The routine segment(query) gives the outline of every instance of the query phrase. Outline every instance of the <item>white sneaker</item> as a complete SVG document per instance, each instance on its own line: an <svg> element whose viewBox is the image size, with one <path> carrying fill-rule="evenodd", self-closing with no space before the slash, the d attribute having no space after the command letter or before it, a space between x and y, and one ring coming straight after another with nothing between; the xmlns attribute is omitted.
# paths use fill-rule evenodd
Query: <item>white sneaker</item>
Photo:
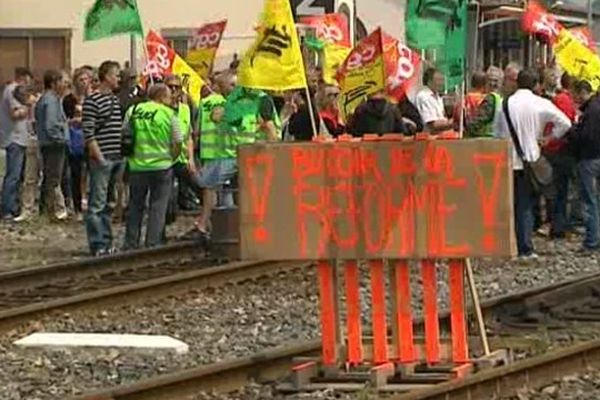
<svg viewBox="0 0 600 400"><path fill-rule="evenodd" d="M63 221L67 219L68 217L68 213L65 211L62 212L57 214L56 215L56 219L60 221Z"/></svg>
<svg viewBox="0 0 600 400"><path fill-rule="evenodd" d="M25 222L31 218L31 214L30 214L26 212L22 212L21 214L13 219L14 222Z"/></svg>
<svg viewBox="0 0 600 400"><path fill-rule="evenodd" d="M525 262L531 261L535 261L539 259L539 255L535 253L532 253L528 255L519 256L519 260Z"/></svg>

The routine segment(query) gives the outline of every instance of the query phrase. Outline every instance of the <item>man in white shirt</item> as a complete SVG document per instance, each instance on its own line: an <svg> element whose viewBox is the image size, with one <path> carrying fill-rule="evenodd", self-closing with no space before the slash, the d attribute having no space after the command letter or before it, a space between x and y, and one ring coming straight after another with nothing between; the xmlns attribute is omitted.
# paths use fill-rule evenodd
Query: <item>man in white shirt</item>
<svg viewBox="0 0 600 400"><path fill-rule="evenodd" d="M443 98L441 94L443 90L445 81L443 74L435 68L428 68L424 73L423 78L423 82L426 86L418 93L415 100L415 104L420 114L424 124L424 130L433 134L436 134L453 128L453 120L446 118L444 107Z"/></svg>
<svg viewBox="0 0 600 400"><path fill-rule="evenodd" d="M539 75L534 69L527 69L519 72L517 80L518 90L508 98L508 111L526 161L533 162L537 161L541 154L539 142L562 137L571 126L570 120L550 101L534 94L534 90L540 83ZM528 180L523 171L523 163L513 146L514 194L516 232L519 256L536 258L531 238L533 231L533 207L535 199L535 195ZM498 119L497 131L500 137L512 140L505 113ZM553 127L552 135L544 137L543 133L545 128L550 122Z"/></svg>

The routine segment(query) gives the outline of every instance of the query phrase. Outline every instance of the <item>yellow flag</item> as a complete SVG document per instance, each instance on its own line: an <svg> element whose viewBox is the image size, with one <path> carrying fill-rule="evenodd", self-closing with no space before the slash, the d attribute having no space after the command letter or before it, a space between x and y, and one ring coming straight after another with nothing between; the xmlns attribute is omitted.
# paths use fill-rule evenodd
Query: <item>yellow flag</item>
<svg viewBox="0 0 600 400"><path fill-rule="evenodd" d="M347 47L332 43L326 43L323 50L324 59L323 64L323 75L325 83L333 85L337 83L336 78L339 69L342 65L352 49Z"/></svg>
<svg viewBox="0 0 600 400"><path fill-rule="evenodd" d="M558 63L563 70L576 78L588 81L595 92L600 86L600 59L597 54L583 44L567 29L562 29L553 47L554 52Z"/></svg>
<svg viewBox="0 0 600 400"><path fill-rule="evenodd" d="M340 97L340 109L343 115L346 119L353 113L359 105L368 99L368 97L378 92L385 90L386 81L383 55L382 34L381 27L362 40L351 52L344 62L338 73L337 79L340 84L342 94Z"/></svg>
<svg viewBox="0 0 600 400"><path fill-rule="evenodd" d="M172 72L181 78L183 87L186 92L193 100L194 104L199 105L201 98L201 90L204 82L197 72L193 69L178 55L176 55L172 65Z"/></svg>
<svg viewBox="0 0 600 400"><path fill-rule="evenodd" d="M302 55L289 0L265 0L265 4L256 41L247 52L241 62L238 72L239 84L244 87L250 88L276 91L303 88L307 86Z"/></svg>

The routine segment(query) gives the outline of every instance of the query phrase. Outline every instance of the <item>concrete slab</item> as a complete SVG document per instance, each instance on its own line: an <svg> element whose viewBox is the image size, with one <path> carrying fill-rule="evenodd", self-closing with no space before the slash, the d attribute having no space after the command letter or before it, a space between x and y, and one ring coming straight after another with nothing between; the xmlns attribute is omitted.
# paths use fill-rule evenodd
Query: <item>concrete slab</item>
<svg viewBox="0 0 600 400"><path fill-rule="evenodd" d="M15 345L23 347L46 348L50 349L55 348L69 348L73 347L96 348L134 349L154 351L172 351L179 354L187 353L189 348L188 344L168 336L121 334L72 333L53 333L37 332L14 342Z"/></svg>

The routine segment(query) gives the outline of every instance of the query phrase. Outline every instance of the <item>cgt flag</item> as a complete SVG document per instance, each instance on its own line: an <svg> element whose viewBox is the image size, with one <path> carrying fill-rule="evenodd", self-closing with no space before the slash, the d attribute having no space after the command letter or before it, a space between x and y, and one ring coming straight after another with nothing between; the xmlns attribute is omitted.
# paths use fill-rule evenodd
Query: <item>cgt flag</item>
<svg viewBox="0 0 600 400"><path fill-rule="evenodd" d="M383 57L383 50L382 31L380 27L370 35L359 42L346 59L340 69L337 78L341 88L340 108L343 114L347 118L352 114L359 105L363 102L371 95L385 90L386 83L385 74L385 69Z"/></svg>
<svg viewBox="0 0 600 400"><path fill-rule="evenodd" d="M289 0L265 0L264 10L258 27L258 37L253 45L244 56L238 70L239 84L244 87L265 90L280 91L303 88L307 86L303 60L300 45L293 18Z"/></svg>
<svg viewBox="0 0 600 400"><path fill-rule="evenodd" d="M223 20L218 22L205 24L196 30L193 37L191 47L186 58L187 63L203 78L208 77L212 70L217 51L223 36L227 24L227 20Z"/></svg>
<svg viewBox="0 0 600 400"><path fill-rule="evenodd" d="M121 34L135 34L143 36L143 32L142 25L136 0L96 0L94 4L87 14L85 19L84 32L84 40L89 41L115 36Z"/></svg>
<svg viewBox="0 0 600 400"><path fill-rule="evenodd" d="M184 90L196 104L200 103L201 90L204 83L202 79L174 50L170 48L165 40L160 35L153 31L149 31L146 40L146 44L148 52L148 62L144 71L144 76L162 76L172 74L180 76Z"/></svg>
<svg viewBox="0 0 600 400"><path fill-rule="evenodd" d="M320 42L318 46L322 49L323 55L323 77L326 84L334 84L338 70L351 51L351 44L347 18L342 14L335 14L328 14L317 16L304 17L300 19L300 22L305 24L314 28L316 32L316 39Z"/></svg>
<svg viewBox="0 0 600 400"><path fill-rule="evenodd" d="M324 41L326 43L331 43L346 47L351 47L350 35L347 18L343 14L336 13L317 16L302 17L299 22L315 28L317 39Z"/></svg>
<svg viewBox="0 0 600 400"><path fill-rule="evenodd" d="M545 38L548 42L553 43L557 40L560 33L564 28L562 24L559 23L555 16L545 10L539 3L534 0L528 2L527 8L522 18L522 28L527 33L541 36Z"/></svg>
<svg viewBox="0 0 600 400"><path fill-rule="evenodd" d="M391 100L397 102L402 99L415 81L420 65L421 60L419 54L408 47L390 35L383 33L383 55L385 67L386 79L386 92Z"/></svg>

